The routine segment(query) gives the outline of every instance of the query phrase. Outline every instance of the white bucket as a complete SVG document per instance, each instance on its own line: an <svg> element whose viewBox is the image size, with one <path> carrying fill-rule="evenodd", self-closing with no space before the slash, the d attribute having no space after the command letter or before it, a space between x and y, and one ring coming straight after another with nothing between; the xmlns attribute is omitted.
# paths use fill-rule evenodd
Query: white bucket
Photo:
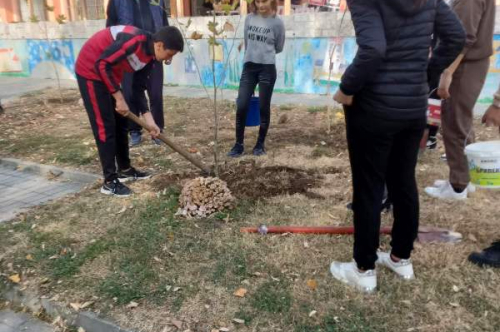
<svg viewBox="0 0 500 332"><path fill-rule="evenodd" d="M490 141L486 142L482 142L469 145L464 149L468 159L471 182L478 187L483 188L496 189L500 189L500 141Z"/></svg>

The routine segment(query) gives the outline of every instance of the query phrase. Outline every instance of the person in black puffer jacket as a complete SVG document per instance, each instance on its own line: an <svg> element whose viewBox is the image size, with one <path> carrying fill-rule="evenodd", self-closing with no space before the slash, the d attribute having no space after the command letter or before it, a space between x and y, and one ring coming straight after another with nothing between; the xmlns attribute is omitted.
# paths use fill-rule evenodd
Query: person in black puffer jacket
<svg viewBox="0 0 500 332"><path fill-rule="evenodd" d="M429 85L436 86L442 71L453 62L465 45L465 32L458 18L443 0L348 0L359 48L355 58L344 74L334 99L344 105L347 130L347 138L353 179L354 243L354 263L333 262L329 268L335 278L366 292L374 291L377 285L375 263L386 266L405 279L414 279L410 255L418 232L419 216L419 201L415 175L419 144L426 125L426 113L428 102ZM379 246L380 212L385 182L393 205L394 221L390 253L376 252ZM434 32L440 40L429 61L429 52Z"/></svg>

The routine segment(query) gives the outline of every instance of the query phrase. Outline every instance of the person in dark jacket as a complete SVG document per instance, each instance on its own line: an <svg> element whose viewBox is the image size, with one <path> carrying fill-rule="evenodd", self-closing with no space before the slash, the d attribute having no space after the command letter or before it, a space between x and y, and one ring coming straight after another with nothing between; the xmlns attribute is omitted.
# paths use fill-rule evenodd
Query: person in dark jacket
<svg viewBox="0 0 500 332"><path fill-rule="evenodd" d="M130 25L151 33L155 33L161 28L169 25L165 7L165 0L160 0L158 5L150 3L150 0L110 0L107 9L107 17L106 26ZM163 132L164 126L163 93L163 65L159 62L155 60L148 83L147 90L150 102L151 112L155 121ZM141 111L137 102L137 97L135 93L138 89L134 84L135 73L125 75L122 82L122 86L125 98L131 110L134 114L139 115ZM142 139L140 126L133 122L129 122L129 127L131 138L131 146L138 145ZM156 144L160 144L159 140L155 139Z"/></svg>
<svg viewBox="0 0 500 332"><path fill-rule="evenodd" d="M344 74L334 99L344 105L353 184L354 240L354 263L333 262L329 268L335 278L366 292L375 291L377 284L375 263L385 266L404 279L414 279L414 274L410 256L418 232L419 216L419 201L415 175L419 144L426 125L426 114L430 81L436 86L442 71L453 62L464 46L465 40L464 30L458 18L442 0L348 0L359 48L353 61ZM394 221L390 253L377 252L379 246L380 208L384 191L385 183L393 206ZM434 32L441 41L429 61L429 52Z"/></svg>

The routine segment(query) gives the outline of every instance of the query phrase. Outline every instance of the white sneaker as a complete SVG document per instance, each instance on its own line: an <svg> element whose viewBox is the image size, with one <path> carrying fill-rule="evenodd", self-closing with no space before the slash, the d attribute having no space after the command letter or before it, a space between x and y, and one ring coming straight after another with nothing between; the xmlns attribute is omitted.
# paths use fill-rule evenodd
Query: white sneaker
<svg viewBox="0 0 500 332"><path fill-rule="evenodd" d="M425 188L425 192L430 196L434 198L449 200L463 200L467 199L467 197L468 189L466 188L463 192L459 193L455 192L450 183L448 183L442 187L429 187Z"/></svg>
<svg viewBox="0 0 500 332"><path fill-rule="evenodd" d="M404 280L411 280L415 279L412 263L410 259L404 260L402 259L398 262L394 262L391 258L390 253L382 252L377 252L378 258L375 264L384 266L388 268L394 272Z"/></svg>
<svg viewBox="0 0 500 332"><path fill-rule="evenodd" d="M450 182L447 180L436 180L433 185L433 187L440 188L445 186ZM476 192L476 187L474 184L470 183L469 183L467 187L467 189L468 193L472 193Z"/></svg>
<svg viewBox="0 0 500 332"><path fill-rule="evenodd" d="M371 293L375 291L377 286L377 279L375 270L369 270L365 272L360 272L355 262L346 263L336 262L332 262L330 267L330 271L335 278L340 281L344 283L354 287L359 290L366 293Z"/></svg>

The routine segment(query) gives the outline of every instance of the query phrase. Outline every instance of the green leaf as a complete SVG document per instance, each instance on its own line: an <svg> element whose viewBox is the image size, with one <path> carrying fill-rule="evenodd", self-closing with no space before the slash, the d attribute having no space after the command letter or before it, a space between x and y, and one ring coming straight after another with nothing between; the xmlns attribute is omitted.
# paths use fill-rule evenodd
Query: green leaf
<svg viewBox="0 0 500 332"><path fill-rule="evenodd" d="M215 34L217 34L217 28L216 30L218 23L219 22L215 22L212 21L208 22L208 30Z"/></svg>
<svg viewBox="0 0 500 332"><path fill-rule="evenodd" d="M64 15L60 15L56 17L56 21L60 24L64 24L67 19Z"/></svg>
<svg viewBox="0 0 500 332"><path fill-rule="evenodd" d="M232 6L229 4L223 4L221 8L222 8L222 10L226 13L224 14L228 15L232 9Z"/></svg>
<svg viewBox="0 0 500 332"><path fill-rule="evenodd" d="M240 2L240 0L235 0L233 4L232 5L232 10L236 10L237 7Z"/></svg>
<svg viewBox="0 0 500 332"><path fill-rule="evenodd" d="M220 45L215 38L216 37L210 36L209 40L208 41L209 45L212 46L216 46Z"/></svg>
<svg viewBox="0 0 500 332"><path fill-rule="evenodd" d="M188 29L192 23L192 21L190 17L186 25L186 29Z"/></svg>

